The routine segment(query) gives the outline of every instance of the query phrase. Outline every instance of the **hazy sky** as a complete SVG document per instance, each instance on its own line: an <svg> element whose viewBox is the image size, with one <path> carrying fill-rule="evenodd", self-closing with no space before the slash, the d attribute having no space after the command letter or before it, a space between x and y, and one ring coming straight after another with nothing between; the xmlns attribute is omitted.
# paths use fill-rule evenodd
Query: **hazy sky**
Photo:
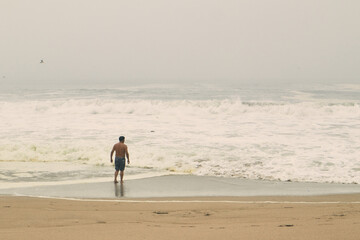
<svg viewBox="0 0 360 240"><path fill-rule="evenodd" d="M40 84L79 83L84 84L103 81L107 83L141 81L147 82L188 81L203 82L221 80L238 82L259 81L319 81L360 82L360 0L354 0L177 0L126 0L70 0L0 0L0 80L3 85L13 83ZM40 64L41 58L46 63Z"/></svg>

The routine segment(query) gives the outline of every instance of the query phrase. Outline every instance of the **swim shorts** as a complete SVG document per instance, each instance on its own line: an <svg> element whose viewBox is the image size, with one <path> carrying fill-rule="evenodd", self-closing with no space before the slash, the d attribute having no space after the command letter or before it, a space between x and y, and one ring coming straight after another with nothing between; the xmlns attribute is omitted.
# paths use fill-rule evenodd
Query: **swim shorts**
<svg viewBox="0 0 360 240"><path fill-rule="evenodd" d="M121 157L115 157L115 170L117 171L121 170L119 171L124 171L125 167L125 159L124 157L120 158Z"/></svg>

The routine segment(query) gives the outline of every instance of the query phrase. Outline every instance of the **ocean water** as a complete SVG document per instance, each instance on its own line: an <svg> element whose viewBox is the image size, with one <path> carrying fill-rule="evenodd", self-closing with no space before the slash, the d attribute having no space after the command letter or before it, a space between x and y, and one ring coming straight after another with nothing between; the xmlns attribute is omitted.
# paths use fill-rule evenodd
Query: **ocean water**
<svg viewBox="0 0 360 240"><path fill-rule="evenodd" d="M0 90L0 188L40 184L53 184L112 180L114 171L109 157L113 144L117 143L119 135L124 135L129 149L131 163L126 170L126 178L140 178L148 176L175 174L187 174L239 178L305 182L360 183L360 84L306 85L241 85L231 86L195 85L148 85L112 88L60 89L24 89Z"/></svg>

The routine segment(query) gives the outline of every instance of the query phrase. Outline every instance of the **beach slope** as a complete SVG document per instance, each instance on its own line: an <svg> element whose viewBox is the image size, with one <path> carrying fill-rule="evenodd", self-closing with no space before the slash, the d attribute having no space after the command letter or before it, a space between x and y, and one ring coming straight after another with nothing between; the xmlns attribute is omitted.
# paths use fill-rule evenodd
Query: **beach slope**
<svg viewBox="0 0 360 240"><path fill-rule="evenodd" d="M85 240L100 239L104 240L117 238L128 239L273 239L281 240L302 239L335 239L357 240L360 235L360 211L359 194L344 195L296 197L254 197L168 198L125 200L74 200L5 196L0 196L0 238L9 240L14 239L58 240L69 239Z"/></svg>

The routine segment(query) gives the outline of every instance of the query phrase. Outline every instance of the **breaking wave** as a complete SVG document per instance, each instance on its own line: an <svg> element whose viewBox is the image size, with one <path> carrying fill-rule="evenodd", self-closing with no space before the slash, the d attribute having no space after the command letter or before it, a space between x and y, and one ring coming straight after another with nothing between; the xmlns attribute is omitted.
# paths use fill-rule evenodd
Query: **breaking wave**
<svg viewBox="0 0 360 240"><path fill-rule="evenodd" d="M125 134L130 151L133 167L173 173L189 173L199 175L224 176L257 179L353 183L360 183L360 163L358 155L360 148L360 104L355 101L304 101L300 102L282 101L244 101L238 96L212 100L200 99L150 99L136 98L120 99L95 95L87 98L56 98L4 100L0 101L0 132L3 137L0 141L0 164L11 162L62 162L98 166L109 165L109 153L118 136Z"/></svg>

